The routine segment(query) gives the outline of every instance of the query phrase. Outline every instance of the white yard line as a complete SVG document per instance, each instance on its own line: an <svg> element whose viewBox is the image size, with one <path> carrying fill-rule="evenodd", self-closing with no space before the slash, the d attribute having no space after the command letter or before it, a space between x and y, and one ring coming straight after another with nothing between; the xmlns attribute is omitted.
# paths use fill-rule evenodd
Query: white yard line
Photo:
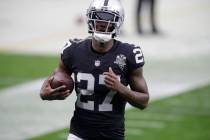
<svg viewBox="0 0 210 140"><path fill-rule="evenodd" d="M143 134L144 131L142 129L138 128L130 128L126 130L125 133L131 135L138 135L138 136Z"/></svg>

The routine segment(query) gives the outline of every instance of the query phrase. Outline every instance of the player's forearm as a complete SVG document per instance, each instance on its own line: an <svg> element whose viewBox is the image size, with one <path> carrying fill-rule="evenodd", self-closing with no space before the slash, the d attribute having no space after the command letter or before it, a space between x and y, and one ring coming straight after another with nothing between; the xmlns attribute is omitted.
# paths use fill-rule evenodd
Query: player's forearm
<svg viewBox="0 0 210 140"><path fill-rule="evenodd" d="M142 93L134 91L125 86L122 85L121 90L119 92L125 99L127 101L132 105L138 108L143 109L147 107L149 99L149 94L145 93Z"/></svg>

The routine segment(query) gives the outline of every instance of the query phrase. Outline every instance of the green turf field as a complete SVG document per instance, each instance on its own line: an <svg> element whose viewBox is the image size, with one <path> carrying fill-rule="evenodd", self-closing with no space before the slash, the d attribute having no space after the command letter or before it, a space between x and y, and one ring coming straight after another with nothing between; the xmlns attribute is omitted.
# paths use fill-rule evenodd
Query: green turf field
<svg viewBox="0 0 210 140"><path fill-rule="evenodd" d="M183 140L210 140L210 101L209 103L210 95L210 84L208 86L186 92L177 96L171 97L150 103L149 107L145 110L141 111L137 109L133 109L126 111L126 140L178 140L176 139ZM65 140L68 134L68 130L67 128L54 132L33 138L29 140Z"/></svg>
<svg viewBox="0 0 210 140"><path fill-rule="evenodd" d="M0 72L0 89L3 88L7 87L20 83L28 81L34 79L44 77L50 74L55 67L57 66L58 62L58 57L52 56L40 56L26 55L8 54L0 53L0 67L1 65Z"/></svg>
<svg viewBox="0 0 210 140"><path fill-rule="evenodd" d="M177 139L186 140L205 140L210 139L210 101L209 103L210 94L208 93L210 90L210 86L195 90L194 90L178 96L165 99L151 103L147 110L141 111L134 109L126 111L126 140L137 140L141 139L150 140L155 140L153 139L162 140L166 139L169 140ZM6 87L38 78L44 77L50 74L55 67L57 66L58 62L58 56L37 56L25 55L9 54L0 53L0 89ZM153 77L159 75L156 73L162 73L167 70L173 73L169 75L172 75L176 74L176 79L179 73L190 76L188 69L185 67L178 71L172 67L168 67L163 70L162 65L170 64L172 60L166 61L158 63L158 61L154 61L147 64L146 71ZM31 140L63 140L67 138L68 132L68 128L54 132L33 138ZM206 76L206 73L209 69L209 65L205 65L203 59L206 57L198 60L193 63L190 68L195 69L202 74ZM177 61L173 63L174 68L180 65L190 67L184 64L189 62L187 61L179 61L179 64ZM167 79L166 75L165 77L161 76L157 78L159 79L164 78L165 81ZM153 68L157 71L150 72Z"/></svg>

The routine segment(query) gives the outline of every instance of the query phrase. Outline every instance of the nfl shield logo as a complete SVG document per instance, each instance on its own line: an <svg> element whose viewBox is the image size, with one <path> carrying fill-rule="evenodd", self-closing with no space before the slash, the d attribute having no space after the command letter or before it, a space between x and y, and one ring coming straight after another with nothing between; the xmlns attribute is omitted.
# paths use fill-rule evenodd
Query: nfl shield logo
<svg viewBox="0 0 210 140"><path fill-rule="evenodd" d="M100 60L95 60L95 65L96 67L100 66L101 63Z"/></svg>

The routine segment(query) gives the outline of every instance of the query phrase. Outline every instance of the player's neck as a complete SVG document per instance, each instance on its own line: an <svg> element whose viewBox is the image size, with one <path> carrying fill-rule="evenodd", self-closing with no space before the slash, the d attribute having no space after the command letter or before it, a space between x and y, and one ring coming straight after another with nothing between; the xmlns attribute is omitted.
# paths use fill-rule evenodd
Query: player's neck
<svg viewBox="0 0 210 140"><path fill-rule="evenodd" d="M101 43L97 41L94 39L92 39L92 46L95 51L101 53L106 53L107 52L113 47L114 41L113 39L108 42L104 43Z"/></svg>

